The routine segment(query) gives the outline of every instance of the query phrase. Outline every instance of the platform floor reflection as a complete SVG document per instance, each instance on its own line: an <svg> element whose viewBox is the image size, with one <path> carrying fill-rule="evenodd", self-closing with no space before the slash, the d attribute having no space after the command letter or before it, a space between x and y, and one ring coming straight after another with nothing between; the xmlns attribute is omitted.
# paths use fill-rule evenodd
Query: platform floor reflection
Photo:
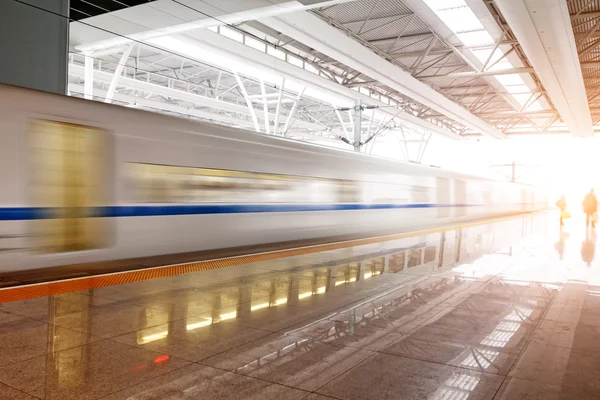
<svg viewBox="0 0 600 400"><path fill-rule="evenodd" d="M576 218L561 230L554 215L541 214L370 245L122 285L0 304L0 398L13 399L322 399L597 399L600 395L600 264L595 259L596 233Z"/></svg>

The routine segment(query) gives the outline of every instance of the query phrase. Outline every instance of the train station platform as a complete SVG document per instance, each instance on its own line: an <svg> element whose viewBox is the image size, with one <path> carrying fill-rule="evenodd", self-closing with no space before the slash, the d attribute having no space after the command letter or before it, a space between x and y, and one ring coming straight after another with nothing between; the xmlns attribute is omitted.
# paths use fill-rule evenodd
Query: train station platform
<svg viewBox="0 0 600 400"><path fill-rule="evenodd" d="M4 399L138 399L344 399L597 399L600 395L600 265L594 261L595 232L586 233L582 220L574 219L561 231L553 214L539 213L416 233L302 248L198 262L0 289L0 397Z"/></svg>

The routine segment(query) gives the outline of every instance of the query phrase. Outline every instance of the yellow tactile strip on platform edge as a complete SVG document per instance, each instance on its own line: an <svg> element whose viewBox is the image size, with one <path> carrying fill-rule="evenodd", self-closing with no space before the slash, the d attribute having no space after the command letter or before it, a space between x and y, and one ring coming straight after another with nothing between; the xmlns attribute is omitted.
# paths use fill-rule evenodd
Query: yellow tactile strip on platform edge
<svg viewBox="0 0 600 400"><path fill-rule="evenodd" d="M218 259L171 265L146 269L129 271L36 284L0 289L0 303L15 301L99 288L103 287L173 276L246 264L333 250L401 239L409 237L484 225L514 219L514 216L491 220L407 233L352 240L327 244L309 246L292 249L275 251L250 255L230 257Z"/></svg>

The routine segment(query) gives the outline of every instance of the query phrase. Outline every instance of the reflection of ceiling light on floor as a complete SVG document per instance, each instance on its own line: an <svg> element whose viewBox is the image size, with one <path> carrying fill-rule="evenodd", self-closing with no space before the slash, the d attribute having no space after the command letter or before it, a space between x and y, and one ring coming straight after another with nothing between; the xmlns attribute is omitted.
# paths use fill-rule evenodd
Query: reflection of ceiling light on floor
<svg viewBox="0 0 600 400"><path fill-rule="evenodd" d="M443 386L438 389L431 398L435 400L449 399L458 400L466 400L470 395L472 391L477 385L481 378L475 376L464 374L455 374L447 379Z"/></svg>
<svg viewBox="0 0 600 400"><path fill-rule="evenodd" d="M279 298L281 299L276 299L273 305L276 306L280 305L285 304L289 301L288 300L287 298Z"/></svg>
<svg viewBox="0 0 600 400"><path fill-rule="evenodd" d="M220 314L220 319L222 320L226 320L236 318L237 314L237 311L233 311L233 312L222 314Z"/></svg>
<svg viewBox="0 0 600 400"><path fill-rule="evenodd" d="M480 380L478 376L469 375L465 374L456 374L446 382L446 385L469 391L473 390Z"/></svg>
<svg viewBox="0 0 600 400"><path fill-rule="evenodd" d="M211 325L213 320L211 318L198 322L189 324L186 325L186 330L188 330L188 331L203 327Z"/></svg>
<svg viewBox="0 0 600 400"><path fill-rule="evenodd" d="M156 341L167 337L168 335L168 331L164 331L159 333L143 336L138 342L138 344L144 344Z"/></svg>
<svg viewBox="0 0 600 400"><path fill-rule="evenodd" d="M516 332L519 328L521 325L521 323L503 321L498 324L496 329L498 329L504 331Z"/></svg>
<svg viewBox="0 0 600 400"><path fill-rule="evenodd" d="M320 294L325 293L326 289L326 287L324 286L322 287L317 288L316 293Z"/></svg>
<svg viewBox="0 0 600 400"><path fill-rule="evenodd" d="M251 306L251 311L259 310L265 308L266 308L270 305L267 303L262 303Z"/></svg>
<svg viewBox="0 0 600 400"><path fill-rule="evenodd" d="M339 286L344 284L347 282L343 281L339 281L335 283L335 286Z"/></svg>
<svg viewBox="0 0 600 400"><path fill-rule="evenodd" d="M350 277L349 282L355 282L356 280L356 278L351 278Z"/></svg>
<svg viewBox="0 0 600 400"><path fill-rule="evenodd" d="M298 299L303 299L311 296L314 294L311 292L303 292L305 293L300 293L298 297ZM336 285L337 287L337 282Z"/></svg>
<svg viewBox="0 0 600 400"><path fill-rule="evenodd" d="M374 275L370 272L364 274L364 279L368 279L372 277Z"/></svg>
<svg viewBox="0 0 600 400"><path fill-rule="evenodd" d="M459 365L463 366L477 368L480 366L484 368L488 368L491 364L496 359L500 352L489 350L476 350L474 354L470 352L466 359Z"/></svg>

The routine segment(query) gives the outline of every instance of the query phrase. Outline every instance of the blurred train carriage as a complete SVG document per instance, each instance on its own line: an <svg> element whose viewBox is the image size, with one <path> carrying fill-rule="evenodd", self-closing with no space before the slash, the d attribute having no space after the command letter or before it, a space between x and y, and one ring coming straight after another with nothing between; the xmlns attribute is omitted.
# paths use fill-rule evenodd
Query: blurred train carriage
<svg viewBox="0 0 600 400"><path fill-rule="evenodd" d="M545 204L542 196L532 187L483 179L433 168L372 157L200 122L111 105L0 85L0 185L0 265L4 271L178 253L345 235L366 235L393 230L397 232L542 208Z"/></svg>

